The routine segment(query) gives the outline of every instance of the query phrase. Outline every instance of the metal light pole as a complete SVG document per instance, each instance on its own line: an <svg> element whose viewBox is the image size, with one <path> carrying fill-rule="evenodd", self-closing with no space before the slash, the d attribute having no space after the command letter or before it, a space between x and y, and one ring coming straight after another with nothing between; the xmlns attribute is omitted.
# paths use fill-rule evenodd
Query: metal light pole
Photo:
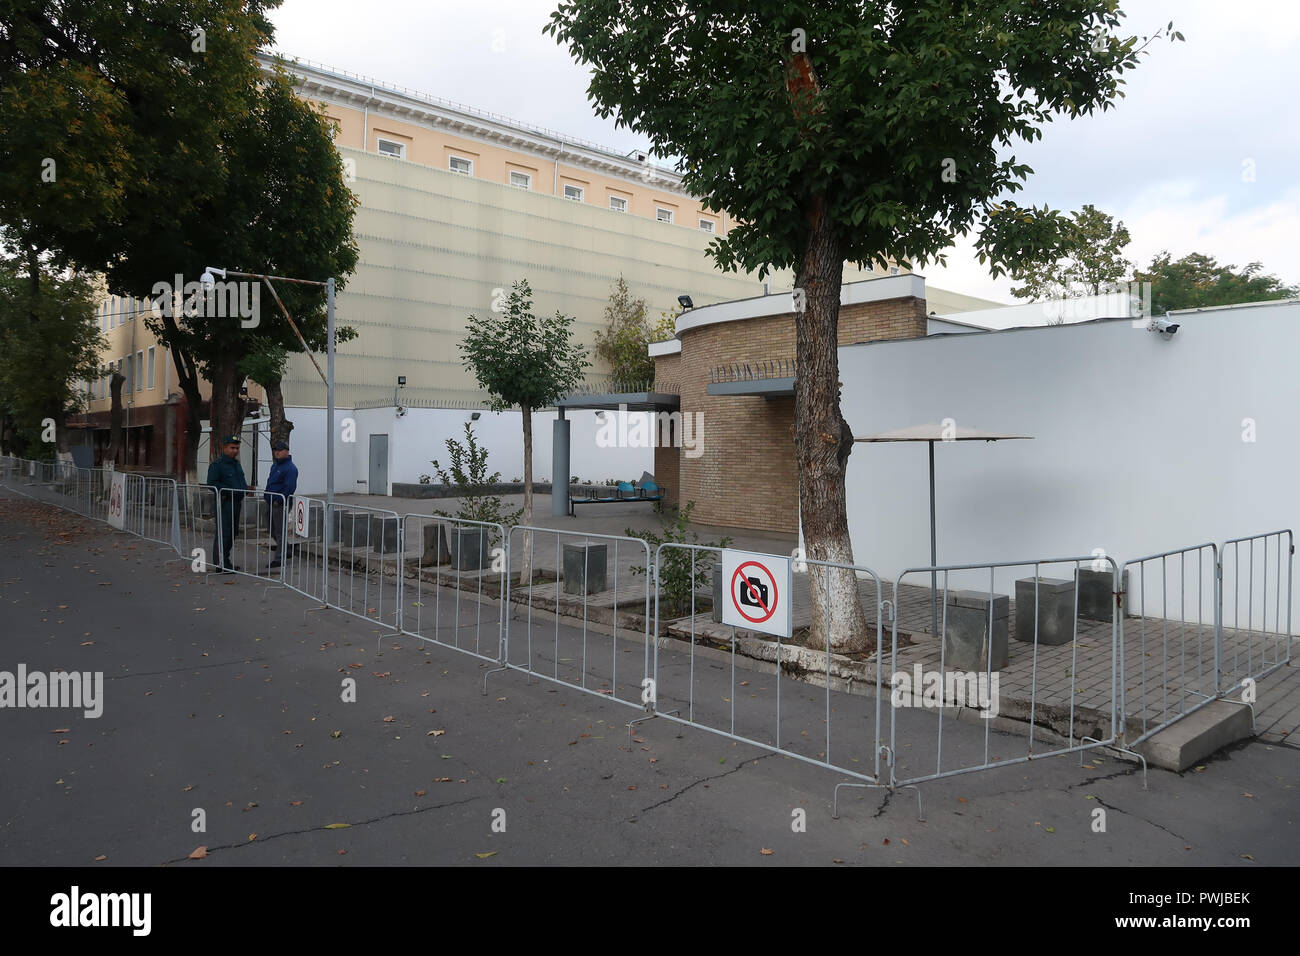
<svg viewBox="0 0 1300 956"><path fill-rule="evenodd" d="M223 278L232 276L264 280L293 331L327 387L327 439L326 452L327 488L326 493L327 505L324 517L323 539L324 553L328 556L330 543L330 520L335 486L334 447L334 432L335 284L333 276L325 281L299 279L243 272L207 267L202 277L202 284L209 289L215 282L214 276L219 275ZM322 371L296 324L284 306L272 283L272 279L291 283L324 287L327 292L327 373Z"/></svg>

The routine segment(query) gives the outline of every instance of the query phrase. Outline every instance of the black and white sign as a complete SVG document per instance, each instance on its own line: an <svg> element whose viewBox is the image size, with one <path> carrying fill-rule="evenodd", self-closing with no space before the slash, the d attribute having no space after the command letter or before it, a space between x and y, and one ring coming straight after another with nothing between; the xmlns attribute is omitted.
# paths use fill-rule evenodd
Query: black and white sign
<svg viewBox="0 0 1300 956"><path fill-rule="evenodd" d="M293 532L295 536L306 539L309 535L309 517L310 511L308 498L294 496L293 501Z"/></svg>
<svg viewBox="0 0 1300 956"><path fill-rule="evenodd" d="M723 623L748 630L788 637L791 632L792 575L789 557L775 555L727 550L722 555L722 577L724 590Z"/></svg>
<svg viewBox="0 0 1300 956"><path fill-rule="evenodd" d="M107 513L107 523L112 527L119 530L124 530L125 481L126 473L114 473L112 476Z"/></svg>

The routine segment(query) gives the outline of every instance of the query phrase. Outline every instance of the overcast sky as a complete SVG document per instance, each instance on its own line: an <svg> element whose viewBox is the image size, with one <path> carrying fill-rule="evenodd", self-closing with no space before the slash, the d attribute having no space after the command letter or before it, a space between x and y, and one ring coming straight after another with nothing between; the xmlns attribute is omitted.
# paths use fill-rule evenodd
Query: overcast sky
<svg viewBox="0 0 1300 956"><path fill-rule="evenodd" d="M1239 266L1255 260L1288 283L1300 283L1300 93L1300 2L1290 0L1122 0L1129 34L1146 35L1173 19L1186 43L1156 42L1137 70L1127 73L1127 97L1103 115L1049 124L1040 142L1015 148L1015 156L1036 170L1015 201L1071 211L1089 202L1125 221L1133 238L1127 257L1143 266L1162 248L1177 257L1195 250ZM626 152L645 145L634 134L594 115L586 96L587 74L556 41L540 32L555 4L549 0L478 0L468 5L439 0L286 0L273 17L280 52L497 113ZM1010 282L993 279L960 242L943 270L933 265L921 270L936 286L1010 302Z"/></svg>

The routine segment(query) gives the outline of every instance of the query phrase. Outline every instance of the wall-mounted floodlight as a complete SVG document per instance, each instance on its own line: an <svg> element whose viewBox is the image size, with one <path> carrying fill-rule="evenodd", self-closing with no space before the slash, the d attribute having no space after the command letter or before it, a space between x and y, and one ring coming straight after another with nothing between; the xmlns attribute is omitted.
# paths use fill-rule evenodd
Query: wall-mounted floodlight
<svg viewBox="0 0 1300 956"><path fill-rule="evenodd" d="M480 419L481 413L476 411L471 414L470 419L472 421L476 421Z"/></svg>
<svg viewBox="0 0 1300 956"><path fill-rule="evenodd" d="M687 294L678 295L678 302L684 310L689 310L693 308L693 299Z"/></svg>
<svg viewBox="0 0 1300 956"><path fill-rule="evenodd" d="M405 387L407 381L406 376L398 376L397 383L399 387Z"/></svg>

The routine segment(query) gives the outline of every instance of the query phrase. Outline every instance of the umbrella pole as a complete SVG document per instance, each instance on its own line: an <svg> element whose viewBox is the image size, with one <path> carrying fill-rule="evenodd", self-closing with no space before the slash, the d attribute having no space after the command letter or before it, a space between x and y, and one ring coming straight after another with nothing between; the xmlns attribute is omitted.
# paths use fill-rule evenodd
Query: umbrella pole
<svg viewBox="0 0 1300 956"><path fill-rule="evenodd" d="M935 503L935 476L934 441L927 442L929 449L930 518L931 556L931 568L937 567ZM932 620L931 635L937 635L937 572L932 570L931 574L932 596Z"/></svg>

